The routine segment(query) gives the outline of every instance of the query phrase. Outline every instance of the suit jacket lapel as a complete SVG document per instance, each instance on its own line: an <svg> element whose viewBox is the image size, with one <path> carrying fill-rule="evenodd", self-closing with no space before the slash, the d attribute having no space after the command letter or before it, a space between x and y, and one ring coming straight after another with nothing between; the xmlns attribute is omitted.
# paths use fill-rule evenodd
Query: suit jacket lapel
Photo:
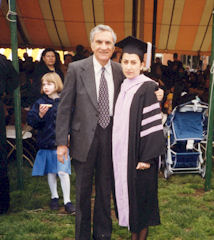
<svg viewBox="0 0 214 240"><path fill-rule="evenodd" d="M81 78L83 83L85 86L85 87L90 99L92 102L95 108L98 109L97 95L96 90L95 76L94 72L93 59L92 57L89 57L86 61L84 66L82 68Z"/></svg>

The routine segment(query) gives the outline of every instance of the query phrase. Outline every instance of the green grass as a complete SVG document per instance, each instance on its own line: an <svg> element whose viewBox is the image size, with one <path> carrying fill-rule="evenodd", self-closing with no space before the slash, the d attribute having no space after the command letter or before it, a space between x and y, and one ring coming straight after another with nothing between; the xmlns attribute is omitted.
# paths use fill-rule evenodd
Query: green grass
<svg viewBox="0 0 214 240"><path fill-rule="evenodd" d="M17 175L15 163L11 162L9 168L11 190L11 207L8 215L0 215L0 240L70 240L74 239L75 225L75 217L66 214L64 211L62 197L60 200L61 207L59 211L50 211L49 206L50 195L46 177L31 177L31 168L24 166L23 170L24 178L24 191L17 190ZM169 180L165 180L160 173L159 182L159 199L161 219L161 226L150 227L148 240L214 240L214 190L204 192L204 180L198 175L187 174L183 175L172 175ZM112 204L113 228L112 240L123 240L130 239L130 234L127 229L118 226L114 213ZM75 203L75 174L73 173L71 177L71 199ZM212 179L211 187L214 189L214 179ZM60 197L61 195L60 183L58 183Z"/></svg>

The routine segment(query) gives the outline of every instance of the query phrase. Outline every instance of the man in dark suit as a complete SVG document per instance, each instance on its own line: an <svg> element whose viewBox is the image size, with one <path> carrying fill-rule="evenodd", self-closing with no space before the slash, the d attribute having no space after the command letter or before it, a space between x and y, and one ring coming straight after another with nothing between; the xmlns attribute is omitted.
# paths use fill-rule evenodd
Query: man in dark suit
<svg viewBox="0 0 214 240"><path fill-rule="evenodd" d="M62 162L66 159L68 148L68 134L70 131L70 151L76 174L76 227L75 240L91 240L91 197L93 181L95 175L95 197L93 219L93 239L98 240L110 240L112 231L111 210L110 204L112 180L113 175L112 166L111 146L112 138L112 119L114 104L119 91L119 88L124 78L121 68L119 64L110 60L114 50L114 45L116 41L116 36L113 30L109 26L103 25L99 25L92 29L90 35L91 47L94 54L89 58L69 64L68 72L65 79L64 88L61 95L61 100L58 108L56 124L56 136L58 161Z"/></svg>
<svg viewBox="0 0 214 240"><path fill-rule="evenodd" d="M111 61L110 60L114 50L114 45L116 41L116 35L110 27L105 25L97 25L91 32L90 38L91 42L91 47L94 55L86 59L69 64L68 70L58 109L56 124L56 134L58 161L64 162L63 157L66 156L68 143L68 134L71 130L70 137L70 143L72 160L76 173L76 239L87 240L91 239L91 196L93 181L93 177L95 174L95 198L93 220L93 239L106 239L110 240L112 229L110 199L111 194L112 174L111 145L112 119L114 103L121 83L123 79L123 75L119 64ZM108 112L107 120L100 119L100 112L102 107L99 100L100 96L99 91L101 80L104 77L107 83L108 99ZM107 122L103 126L102 121ZM104 74L102 68L105 67Z"/></svg>

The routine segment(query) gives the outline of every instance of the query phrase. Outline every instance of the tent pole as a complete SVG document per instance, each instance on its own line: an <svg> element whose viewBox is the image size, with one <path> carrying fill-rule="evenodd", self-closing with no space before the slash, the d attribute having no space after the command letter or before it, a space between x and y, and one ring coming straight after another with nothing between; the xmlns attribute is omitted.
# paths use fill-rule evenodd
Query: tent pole
<svg viewBox="0 0 214 240"><path fill-rule="evenodd" d="M17 168L17 185L18 189L22 190L23 188L23 159L22 154L23 156L22 136L21 119L21 115L20 86L18 86L15 90L13 95L14 99L14 105L15 119L16 139L16 148ZM17 72L19 72L18 58L17 51L18 46L17 37L17 27L16 6L16 0L9 0L9 14L10 26L11 38L12 58L12 62L14 67Z"/></svg>
<svg viewBox="0 0 214 240"><path fill-rule="evenodd" d="M153 24L152 39L152 63L154 63L155 57L156 40L156 31L157 15L157 0L154 0L153 15Z"/></svg>
<svg viewBox="0 0 214 240"><path fill-rule="evenodd" d="M212 156L213 150L212 152L213 133L214 113L214 97L213 93L214 89L214 72L213 74L214 68L214 10L213 8L212 15L213 19L212 30L212 35L211 54L211 62L210 60L211 66L210 79L210 83L209 88L210 86L209 97L209 106L208 125L208 136L206 150L206 170L205 187L205 191L207 191L211 189L211 184L212 164Z"/></svg>
<svg viewBox="0 0 214 240"><path fill-rule="evenodd" d="M135 37L137 37L137 10L138 0L133 0L133 9L132 24L132 35Z"/></svg>

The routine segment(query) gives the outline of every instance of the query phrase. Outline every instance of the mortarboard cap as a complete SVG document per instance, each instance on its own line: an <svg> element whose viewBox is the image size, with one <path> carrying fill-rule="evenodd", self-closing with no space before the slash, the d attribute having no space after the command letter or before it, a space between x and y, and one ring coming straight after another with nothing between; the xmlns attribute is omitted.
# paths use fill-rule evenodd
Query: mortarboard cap
<svg viewBox="0 0 214 240"><path fill-rule="evenodd" d="M143 58L145 52L146 54L147 52L146 68L148 68L150 67L151 57L151 43L146 43L132 36L129 36L116 43L115 46L121 48L123 52L123 53L136 54L141 57Z"/></svg>
<svg viewBox="0 0 214 240"><path fill-rule="evenodd" d="M116 43L115 46L122 48L123 52L123 53L136 54L143 57L144 54L147 50L147 43L144 42L132 36L129 36Z"/></svg>

